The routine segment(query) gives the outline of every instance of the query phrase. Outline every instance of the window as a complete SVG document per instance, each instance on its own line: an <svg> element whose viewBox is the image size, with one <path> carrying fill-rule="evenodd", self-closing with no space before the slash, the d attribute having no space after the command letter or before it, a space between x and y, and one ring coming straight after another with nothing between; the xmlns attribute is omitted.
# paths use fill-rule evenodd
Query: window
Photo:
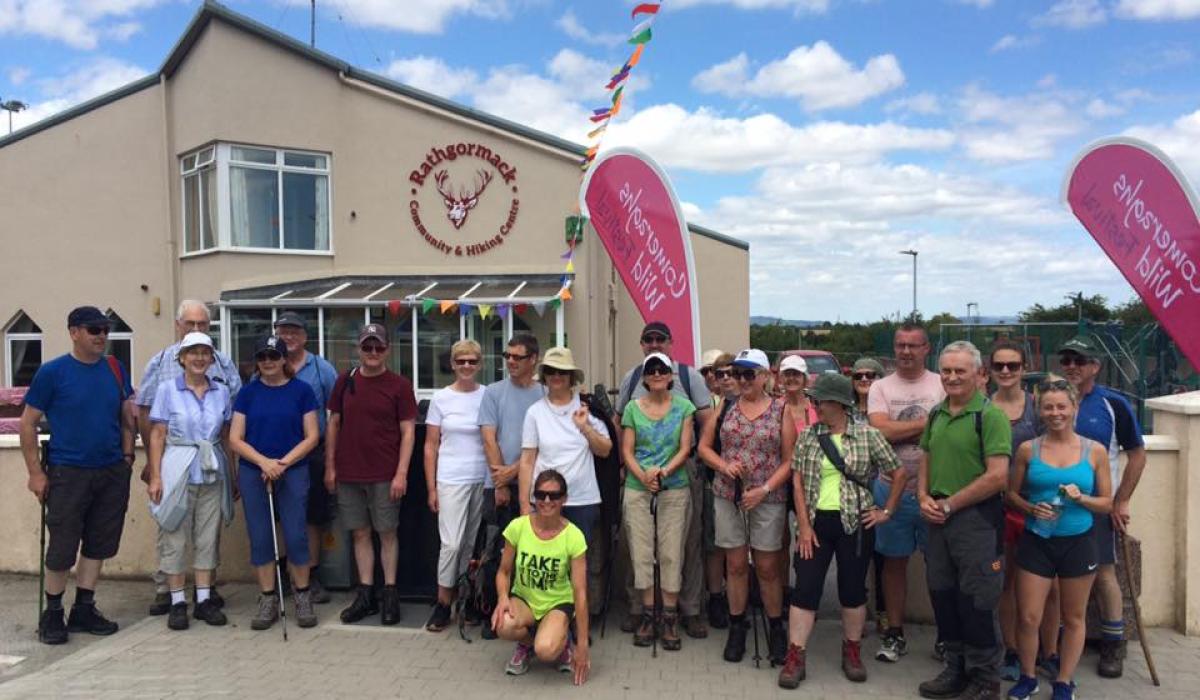
<svg viewBox="0 0 1200 700"><path fill-rule="evenodd" d="M27 315L22 310L5 329L5 386L30 386L33 377L42 363L42 332L39 326Z"/></svg>
<svg viewBox="0 0 1200 700"><path fill-rule="evenodd" d="M184 252L192 252L211 249L217 246L214 232L217 215L217 189L215 179L215 148L209 147L182 159L181 170L183 176L184 220Z"/></svg>
<svg viewBox="0 0 1200 700"><path fill-rule="evenodd" d="M129 373L133 373L133 335L132 330L120 316L110 308L105 314L110 322L110 330L105 354L113 355L119 360Z"/></svg>

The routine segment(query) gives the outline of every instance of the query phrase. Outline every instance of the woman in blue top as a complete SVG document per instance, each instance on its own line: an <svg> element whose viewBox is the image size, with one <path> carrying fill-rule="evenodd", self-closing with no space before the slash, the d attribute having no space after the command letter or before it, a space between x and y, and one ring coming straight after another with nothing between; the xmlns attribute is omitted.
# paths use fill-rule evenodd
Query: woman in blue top
<svg viewBox="0 0 1200 700"><path fill-rule="evenodd" d="M310 562L306 526L306 514L309 479L307 456L319 440L316 397L308 384L293 379L293 372L285 361L286 345L277 336L268 336L258 342L255 354L257 377L240 391L234 405L229 442L239 459L238 479L251 545L251 559L261 591L257 612L251 623L252 630L267 630L279 616L279 601L275 592L274 545L267 489L269 483L274 492L276 513L283 530L289 561L290 578L294 591L297 624L302 627L313 627L317 621L309 588Z"/></svg>
<svg viewBox="0 0 1200 700"><path fill-rule="evenodd" d="M1017 450L1006 496L1010 506L1026 515L1026 528L1018 545L1017 562L1019 569L1017 584L1019 615L1018 636L1021 676L1009 692L1009 698L1024 700L1039 691L1034 669L1044 605L1054 579L1059 578L1061 619L1064 627L1060 649L1060 666L1053 687L1053 700L1067 700L1074 697L1073 672L1080 659L1084 643L1086 607L1098 564L1098 554L1092 533L1093 513L1106 514L1112 510L1111 480L1105 447L1078 435L1074 429L1078 400L1075 390L1066 380L1045 381L1039 386L1038 409L1046 431L1043 437L1024 442Z"/></svg>

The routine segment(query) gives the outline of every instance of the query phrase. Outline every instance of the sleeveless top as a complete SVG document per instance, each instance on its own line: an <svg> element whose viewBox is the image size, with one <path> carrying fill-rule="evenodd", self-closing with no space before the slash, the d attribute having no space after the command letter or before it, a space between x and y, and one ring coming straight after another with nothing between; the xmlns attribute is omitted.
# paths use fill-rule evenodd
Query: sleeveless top
<svg viewBox="0 0 1200 700"><path fill-rule="evenodd" d="M740 403L732 406L723 424L719 425L723 459L738 462L749 469L749 476L743 479L743 491L762 485L780 465L782 433L785 401L780 398L772 398L768 408L757 418L750 420L741 412ZM734 481L718 471L713 482L714 496L733 501L735 493ZM785 503L787 495L787 488L777 488L765 498L764 503Z"/></svg>
<svg viewBox="0 0 1200 700"><path fill-rule="evenodd" d="M1032 453L1023 488L1023 496L1031 503L1050 502L1058 492L1059 485L1075 484L1083 494L1093 495L1095 488L1095 474L1089 459L1091 441L1081 437L1081 452L1079 462L1065 467L1057 467L1046 463L1039 457L1042 438L1033 441ZM1093 524L1093 514L1083 506L1063 496L1063 506L1059 516L1052 526L1052 537L1064 537L1082 534L1090 530ZM1032 516L1026 515L1026 528L1037 534L1038 529L1045 529L1045 525Z"/></svg>

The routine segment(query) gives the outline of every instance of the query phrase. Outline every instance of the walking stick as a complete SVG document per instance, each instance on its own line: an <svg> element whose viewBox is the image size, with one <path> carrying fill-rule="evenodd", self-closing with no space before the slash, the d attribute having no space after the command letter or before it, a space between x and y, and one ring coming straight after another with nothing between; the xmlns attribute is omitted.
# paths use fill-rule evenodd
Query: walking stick
<svg viewBox="0 0 1200 700"><path fill-rule="evenodd" d="M761 591L758 592L759 604L755 605L755 589L758 584L756 571L753 558L753 548L749 547L750 539L749 513L742 510L742 516L747 545L749 553L749 566L747 588L747 602L746 611L750 617L753 635L754 654L752 658L756 668L760 668L762 658L759 645L758 632L759 615L761 614ZM734 504L740 509L744 489L742 481L739 477L735 482Z"/></svg>
<svg viewBox="0 0 1200 700"><path fill-rule="evenodd" d="M1122 547L1122 554L1124 558L1124 573L1127 586L1129 590L1133 608L1135 623L1141 648L1154 686L1161 686L1152 657L1144 630L1138 597L1133 587L1132 574L1130 570L1131 550L1126 536L1123 532L1118 534Z"/></svg>
<svg viewBox="0 0 1200 700"><path fill-rule="evenodd" d="M40 630L41 618L44 612L45 598L45 568L46 546L46 518L47 512L46 499L48 495L48 485L47 490L39 500L40 520L39 572L39 586L37 594L38 600L38 624ZM44 473L48 464L48 443L43 443L39 445L40 455L40 462Z"/></svg>
<svg viewBox="0 0 1200 700"><path fill-rule="evenodd" d="M658 492L651 493L650 506L650 512L652 517L653 531L653 608L654 630L652 637L652 658L657 658L658 638L661 629L662 601L660 586L661 580L659 557L657 506L658 504ZM661 479L658 485L661 489Z"/></svg>
<svg viewBox="0 0 1200 700"><path fill-rule="evenodd" d="M279 612L282 625L283 641L288 641L285 607L282 588L282 571L280 562L275 514L275 502L273 492L273 481L267 480L267 488L272 534L272 541L274 549L276 576L276 590L279 598L280 608Z"/></svg>

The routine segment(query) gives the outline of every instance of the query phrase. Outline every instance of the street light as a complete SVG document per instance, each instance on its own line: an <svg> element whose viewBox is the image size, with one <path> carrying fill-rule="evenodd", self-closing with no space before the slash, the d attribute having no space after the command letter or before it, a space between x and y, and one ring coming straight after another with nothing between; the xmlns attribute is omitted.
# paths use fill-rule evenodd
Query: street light
<svg viewBox="0 0 1200 700"><path fill-rule="evenodd" d="M916 320L917 308L917 261L918 251L912 249L899 251L899 254L908 255L912 256L913 268L912 317L914 321Z"/></svg>
<svg viewBox="0 0 1200 700"><path fill-rule="evenodd" d="M27 104L17 100L10 100L6 101L0 101L0 108L8 112L8 133L11 134L13 129L12 118L13 113L25 110L28 106Z"/></svg>
<svg viewBox="0 0 1200 700"><path fill-rule="evenodd" d="M967 317L968 323L971 323L971 313L973 307L975 311L975 323L979 323L979 304L976 302L967 302Z"/></svg>

